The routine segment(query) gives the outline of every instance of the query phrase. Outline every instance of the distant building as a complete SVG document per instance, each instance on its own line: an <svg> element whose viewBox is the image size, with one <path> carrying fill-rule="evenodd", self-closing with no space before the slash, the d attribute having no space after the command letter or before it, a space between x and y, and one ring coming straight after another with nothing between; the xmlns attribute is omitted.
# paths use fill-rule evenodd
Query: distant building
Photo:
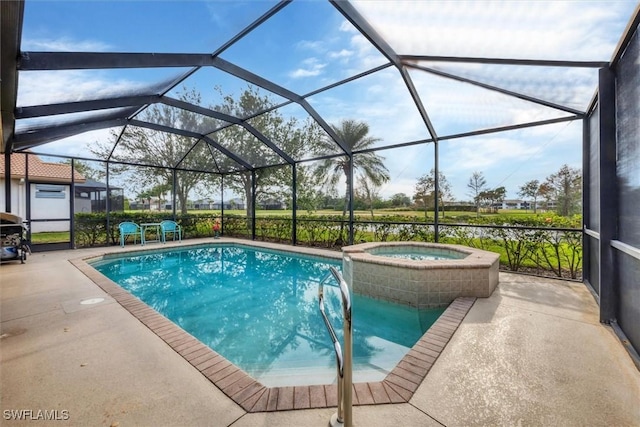
<svg viewBox="0 0 640 427"><path fill-rule="evenodd" d="M285 202L280 200L272 199L268 199L266 200L257 202L257 207L264 210L283 210L287 207Z"/></svg>
<svg viewBox="0 0 640 427"><path fill-rule="evenodd" d="M77 183L74 185L75 193L75 203L74 207L75 213L86 213L107 212L107 184L87 178L84 183ZM110 186L109 189L110 200L109 211L124 211L124 197L122 188Z"/></svg>
<svg viewBox="0 0 640 427"><path fill-rule="evenodd" d="M221 210L223 207L222 201L218 200L208 199L201 199L193 202L193 208L197 210ZM245 204L243 200L239 198L232 198L234 199L224 200L224 210L238 210L245 209Z"/></svg>
<svg viewBox="0 0 640 427"><path fill-rule="evenodd" d="M246 205L244 201L242 199L238 198L234 198L227 201L226 199L224 202L224 209L235 210L241 210L246 209ZM220 206L216 209L220 209L222 203L218 202L218 206Z"/></svg>
<svg viewBox="0 0 640 427"><path fill-rule="evenodd" d="M492 207L499 209L507 209L514 210L518 209L523 210L534 210L534 202L518 199L506 199L500 203L495 203ZM554 210L557 205L555 201L551 201L547 202L543 200L537 200L535 203L536 210Z"/></svg>
<svg viewBox="0 0 640 427"><path fill-rule="evenodd" d="M501 203L497 203L493 205L494 208L515 210L516 209L530 209L532 205L530 202L524 200L518 199L504 199Z"/></svg>
<svg viewBox="0 0 640 427"><path fill-rule="evenodd" d="M162 210L164 200L161 200L157 197L151 197L147 198L143 198L137 199L130 201L129 206L130 210L149 210L158 211ZM165 209L171 210L170 204L167 209L165 205Z"/></svg>
<svg viewBox="0 0 640 427"><path fill-rule="evenodd" d="M193 202L194 209L199 210L213 210L220 209L218 206L221 204L212 199L201 199Z"/></svg>

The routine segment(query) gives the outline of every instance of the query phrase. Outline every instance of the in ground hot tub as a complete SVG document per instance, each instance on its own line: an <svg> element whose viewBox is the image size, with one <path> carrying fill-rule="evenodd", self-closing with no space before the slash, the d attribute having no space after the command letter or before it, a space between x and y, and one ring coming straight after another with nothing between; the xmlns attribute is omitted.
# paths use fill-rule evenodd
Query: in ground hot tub
<svg viewBox="0 0 640 427"><path fill-rule="evenodd" d="M343 247L343 273L355 292L377 298L412 306L418 308L431 308L445 306L460 296L487 297L491 295L498 283L499 254L459 245L413 242L383 242L381 243L367 243Z"/></svg>

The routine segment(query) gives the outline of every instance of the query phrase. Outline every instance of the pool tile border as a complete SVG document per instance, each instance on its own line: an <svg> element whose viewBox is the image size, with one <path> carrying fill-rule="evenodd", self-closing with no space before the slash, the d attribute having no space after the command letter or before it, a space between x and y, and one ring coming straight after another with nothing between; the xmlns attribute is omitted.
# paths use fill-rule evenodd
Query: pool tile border
<svg viewBox="0 0 640 427"><path fill-rule="evenodd" d="M100 256L92 256L68 260L77 268L188 362L227 396L248 412L263 412L337 407L337 390L335 384L323 385L280 387L266 387L143 302L90 266L86 261ZM353 405L363 405L405 403L409 401L475 302L476 297L458 297L452 302L438 319L387 376L382 382L353 383Z"/></svg>

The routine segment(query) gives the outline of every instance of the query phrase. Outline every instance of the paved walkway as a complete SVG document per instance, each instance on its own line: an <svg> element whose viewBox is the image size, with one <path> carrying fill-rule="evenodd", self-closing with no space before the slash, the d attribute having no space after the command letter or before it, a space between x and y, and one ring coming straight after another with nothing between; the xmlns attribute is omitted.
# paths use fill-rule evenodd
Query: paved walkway
<svg viewBox="0 0 640 427"><path fill-rule="evenodd" d="M9 421L10 410L32 410L31 418L46 416L37 410L58 411L47 413L64 419L53 425L130 426L259 426L268 425L327 426L333 408L279 412L247 413L227 397L180 356L66 260L121 249L116 247L34 254L25 264L11 263L0 266L0 408L2 425L39 425L32 421ZM499 287L490 299L478 299L409 403L354 407L354 422L358 426L501 425L565 425L640 426L640 374L611 330L598 322L598 308L587 289L582 284L501 273ZM95 297L106 298L102 303L81 306L80 301Z"/></svg>

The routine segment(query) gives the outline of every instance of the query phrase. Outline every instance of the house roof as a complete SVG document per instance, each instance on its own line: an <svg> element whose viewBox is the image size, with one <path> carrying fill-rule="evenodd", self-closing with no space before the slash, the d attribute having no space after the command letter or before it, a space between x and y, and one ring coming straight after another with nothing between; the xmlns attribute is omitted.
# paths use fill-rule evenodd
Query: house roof
<svg viewBox="0 0 640 427"><path fill-rule="evenodd" d="M71 166L67 164L44 162L38 156L30 155L28 161L29 170L28 173L28 179L31 181L41 181L67 183L71 183ZM27 161L27 154L23 153L11 153L11 179L27 178L25 174ZM76 171L74 171L74 181L77 183L82 183L86 181L85 177ZM5 163L0 161L0 178L4 178L5 168Z"/></svg>
<svg viewBox="0 0 640 427"><path fill-rule="evenodd" d="M84 182L76 183L77 188L89 191L107 191L107 184L91 179L86 179ZM122 188L111 185L108 187L112 190L121 190Z"/></svg>

